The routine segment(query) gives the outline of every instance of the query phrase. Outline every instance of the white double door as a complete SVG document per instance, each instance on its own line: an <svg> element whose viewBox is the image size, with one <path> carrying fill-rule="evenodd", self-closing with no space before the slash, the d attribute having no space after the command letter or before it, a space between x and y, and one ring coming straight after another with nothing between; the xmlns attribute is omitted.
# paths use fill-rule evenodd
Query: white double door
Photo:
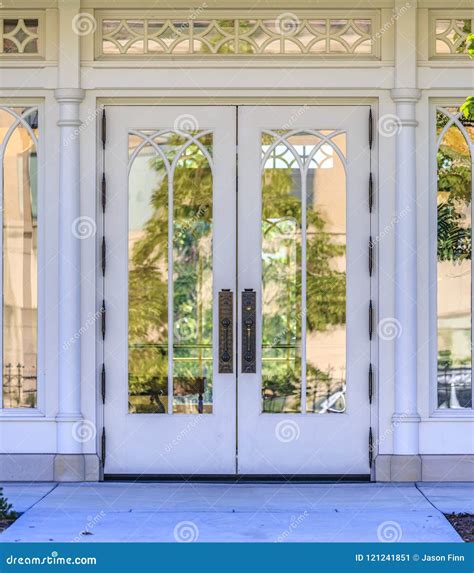
<svg viewBox="0 0 474 573"><path fill-rule="evenodd" d="M106 260L103 294L106 311L104 340L100 342L106 376L103 412L105 431L105 475L312 475L369 474L369 418L368 375L370 356L368 317L370 282L368 267L369 216L368 189L369 185L368 106L108 106L105 163L107 198L104 217Z"/></svg>

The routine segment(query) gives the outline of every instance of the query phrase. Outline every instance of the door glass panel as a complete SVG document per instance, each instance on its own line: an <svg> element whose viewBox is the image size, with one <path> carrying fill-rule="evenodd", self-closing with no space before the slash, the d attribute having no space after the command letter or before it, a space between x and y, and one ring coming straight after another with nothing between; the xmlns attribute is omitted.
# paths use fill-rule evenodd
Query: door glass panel
<svg viewBox="0 0 474 573"><path fill-rule="evenodd" d="M135 413L212 413L212 320L212 168L211 163L212 135L208 133L189 132L143 131L129 134L130 171L129 183L129 411Z"/></svg>
<svg viewBox="0 0 474 573"><path fill-rule="evenodd" d="M139 135L129 135L130 151L132 155L129 176L129 226L128 245L129 259L128 278L129 288L128 292L129 382L129 411L133 413L165 413L168 408L168 291L167 283L168 271L168 179L166 166L161 158L157 157L156 149Z"/></svg>
<svg viewBox="0 0 474 573"><path fill-rule="evenodd" d="M346 262L345 258L346 226L345 134L326 131L296 134L285 131L266 131L262 137L262 379L263 412L298 413L302 411L302 402L306 402L306 411L312 413L341 412L345 411L346 315Z"/></svg>
<svg viewBox="0 0 474 573"><path fill-rule="evenodd" d="M437 280L438 408L472 408L472 337L471 333L472 311L471 307L472 271L471 255L472 251L472 161L468 141L474 142L474 129L470 122L458 116L456 109L438 110L437 117L437 131L439 136L445 128L437 153L438 168L437 217ZM445 130L449 121L451 125Z"/></svg>
<svg viewBox="0 0 474 573"><path fill-rule="evenodd" d="M176 165L173 175L173 194L174 198L173 217L173 375L173 413L212 413L212 383L213 373L212 344L213 300L212 277L212 177L211 166L205 154L212 144L212 136L208 134L186 147Z"/></svg>
<svg viewBox="0 0 474 573"><path fill-rule="evenodd" d="M323 144L311 163L307 175L307 244L306 250L307 272L306 276L307 304L306 339L307 412L314 413L341 412L345 411L346 353L346 178L344 165L336 151L338 148L344 158L346 142L346 134L340 134L331 138L331 143Z"/></svg>

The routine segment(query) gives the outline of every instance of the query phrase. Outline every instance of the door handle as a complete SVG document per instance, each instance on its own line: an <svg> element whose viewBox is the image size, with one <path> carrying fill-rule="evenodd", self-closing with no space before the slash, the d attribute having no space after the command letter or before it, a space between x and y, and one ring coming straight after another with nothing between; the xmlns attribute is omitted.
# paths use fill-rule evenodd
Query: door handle
<svg viewBox="0 0 474 573"><path fill-rule="evenodd" d="M223 289L219 292L218 299L219 335L218 333L219 345L218 373L233 373L233 292L229 289Z"/></svg>
<svg viewBox="0 0 474 573"><path fill-rule="evenodd" d="M256 292L252 289L245 289L242 293L242 343L242 373L256 373Z"/></svg>

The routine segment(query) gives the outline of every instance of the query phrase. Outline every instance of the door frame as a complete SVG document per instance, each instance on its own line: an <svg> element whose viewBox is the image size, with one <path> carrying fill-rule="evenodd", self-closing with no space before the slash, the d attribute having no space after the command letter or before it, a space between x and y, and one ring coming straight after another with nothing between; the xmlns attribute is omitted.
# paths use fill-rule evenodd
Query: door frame
<svg viewBox="0 0 474 573"><path fill-rule="evenodd" d="M212 98L199 96L193 97L110 97L94 93L96 125L96 171L95 175L96 235L95 247L96 259L96 310L100 311L104 286L104 279L100 269L101 249L101 239L104 226L104 220L101 205L102 150L101 135L101 115L98 111L104 106L181 106L184 110L190 106L237 106L247 105L280 106L321 106L325 105L336 106L371 106L373 121L373 138L371 162L374 187L374 203L371 222L372 237L379 237L379 197L378 193L379 169L379 139L376 127L379 115L379 97L325 97L311 96L287 97L280 95L265 95L265 101L260 97L239 96L233 97L218 95ZM263 479L271 481L288 481L341 479L349 481L375 479L375 464L372 464L369 478L365 475L351 475L347 476L333 475L260 475L254 474L208 475L204 474L173 476L161 475L157 476L151 475L141 477L131 474L105 475L101 468L101 479L112 480L128 479L187 480L213 479L233 481ZM372 402L369 406L369 423L373 436L373 459L377 456L385 437L377 438L379 427L379 367L379 342L375 327L375 334L370 342L370 349L374 373ZM104 428L104 412L101 395L101 374L103 351L100 320L96 320L96 408L97 434L96 441L97 453L101 458L101 432L99 428ZM377 251L375 252L374 263L374 270L370 284L370 294L374 310L374 325L378 323L379 309L379 280ZM236 374L237 395L238 391L239 378L237 369ZM239 335L237 323L237 340ZM237 290L234 296L238 296Z"/></svg>

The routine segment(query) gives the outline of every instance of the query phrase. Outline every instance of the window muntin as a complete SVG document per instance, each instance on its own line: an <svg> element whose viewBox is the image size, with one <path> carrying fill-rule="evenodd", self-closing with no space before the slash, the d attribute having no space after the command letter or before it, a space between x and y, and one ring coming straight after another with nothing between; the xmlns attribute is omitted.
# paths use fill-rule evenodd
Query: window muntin
<svg viewBox="0 0 474 573"><path fill-rule="evenodd" d="M0 158L2 166L1 192L2 204L2 291L3 295L2 316L2 402L3 408L35 408L37 404L38 280L38 165L37 161L38 111L34 108L12 108L0 107Z"/></svg>
<svg viewBox="0 0 474 573"><path fill-rule="evenodd" d="M472 175L474 136L474 121L464 119L456 108L438 108L437 113L437 331L437 406L441 409L472 408Z"/></svg>
<svg viewBox="0 0 474 573"><path fill-rule="evenodd" d="M24 17L15 16L15 13L8 13L3 16L0 13L0 56L8 57L9 56L23 56L28 57L40 55L40 31L41 17L38 16Z"/></svg>

